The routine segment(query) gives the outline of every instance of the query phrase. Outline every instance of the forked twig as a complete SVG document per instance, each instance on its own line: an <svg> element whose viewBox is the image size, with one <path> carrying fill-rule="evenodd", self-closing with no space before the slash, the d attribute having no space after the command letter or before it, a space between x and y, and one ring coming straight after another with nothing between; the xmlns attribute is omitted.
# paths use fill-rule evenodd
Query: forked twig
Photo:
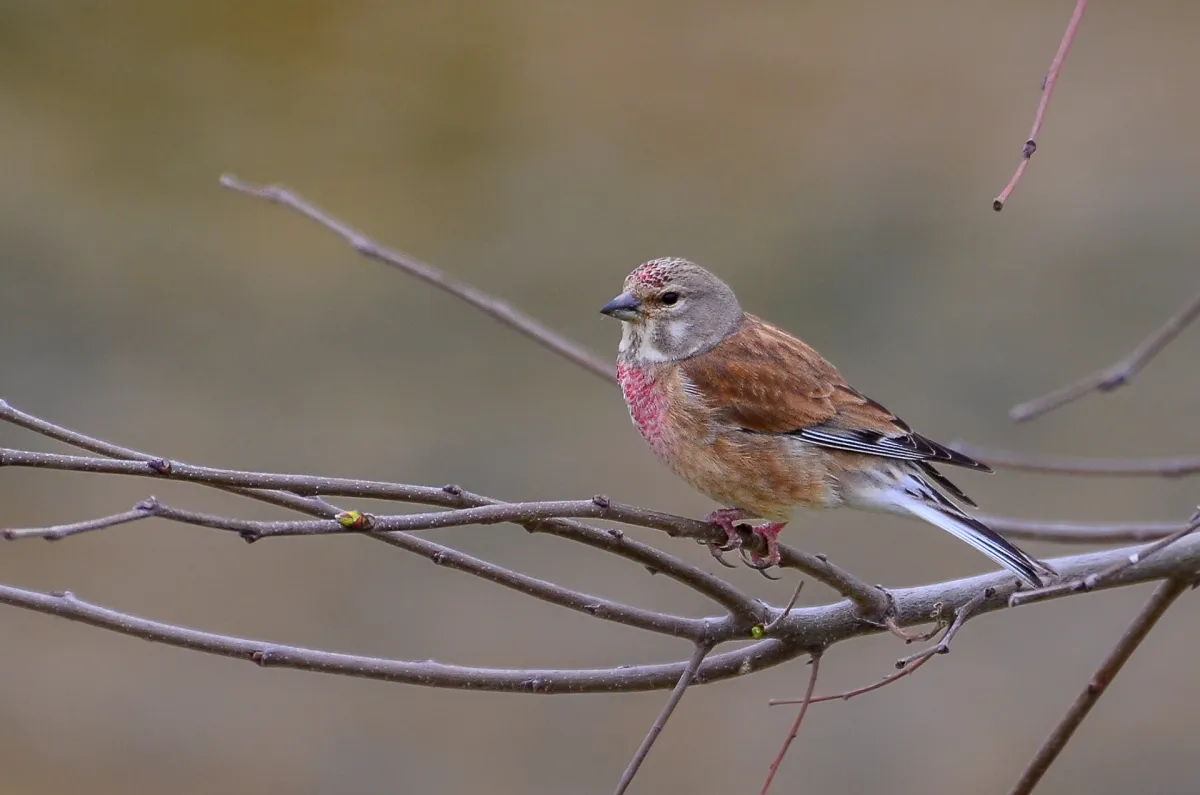
<svg viewBox="0 0 1200 795"><path fill-rule="evenodd" d="M1192 584L1187 579L1168 579L1160 585L1076 699L1063 718L1043 743L1015 786L1011 791L1012 795L1027 795L1032 792L1083 721L1134 652L1173 603Z"/></svg>
<svg viewBox="0 0 1200 795"><path fill-rule="evenodd" d="M697 644L693 655L687 666L665 704L625 770L615 790L613 795L624 795L648 754L654 743L681 700L685 691L692 682L704 658L711 650L711 645Z"/></svg>
<svg viewBox="0 0 1200 795"><path fill-rule="evenodd" d="M1019 422L1028 421L1079 399L1094 391L1109 392L1126 385L1153 359L1168 345L1173 341L1200 315L1200 295L1199 293L1173 315L1158 329L1127 355L1108 367L1043 396L1019 404L1010 410L1010 417Z"/></svg>
<svg viewBox="0 0 1200 795"><path fill-rule="evenodd" d="M1087 0L1077 0L1076 5L1042 85L1042 90L1031 131L1022 149L1022 157L1014 174L1006 186L993 202L993 210L998 212L1002 210L1024 172L1037 148L1037 140L1053 91L1087 4Z"/></svg>
<svg viewBox="0 0 1200 795"><path fill-rule="evenodd" d="M957 610L954 619L939 642L910 656L897 660L895 672L872 684L844 692L813 698L807 695L804 700L790 699L773 699L768 702L770 706L804 703L818 703L837 700L844 701L879 689L900 679L911 675L935 655L949 653L951 641L970 617L988 600L996 595L996 589L989 587L978 592Z"/></svg>

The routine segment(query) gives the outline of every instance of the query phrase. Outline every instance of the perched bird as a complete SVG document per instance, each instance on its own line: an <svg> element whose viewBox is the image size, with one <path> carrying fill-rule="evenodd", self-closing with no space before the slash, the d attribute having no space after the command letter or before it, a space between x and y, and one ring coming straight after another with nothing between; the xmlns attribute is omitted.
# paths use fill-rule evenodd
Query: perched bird
<svg viewBox="0 0 1200 795"><path fill-rule="evenodd" d="M735 522L744 519L767 520L753 530L766 541L767 556L751 556L760 569L779 563L778 536L796 507L825 508L847 507L914 517L935 525L976 548L1035 588L1041 586L1040 574L1051 571L979 521L967 515L941 492L970 507L976 504L934 467L935 462L990 473L990 467L923 437L887 409L849 386L836 369L809 345L742 309L732 289L701 266L680 258L660 258L643 263L626 277L622 292L599 311L623 322L616 373L633 421L655 455L685 481L724 506L706 518L727 532L729 548L739 545Z"/></svg>

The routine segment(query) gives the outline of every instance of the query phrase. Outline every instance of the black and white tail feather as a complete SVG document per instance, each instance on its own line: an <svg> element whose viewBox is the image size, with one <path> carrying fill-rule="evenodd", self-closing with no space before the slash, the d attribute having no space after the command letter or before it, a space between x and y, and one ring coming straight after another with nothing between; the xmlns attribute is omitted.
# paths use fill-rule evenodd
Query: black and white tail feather
<svg viewBox="0 0 1200 795"><path fill-rule="evenodd" d="M906 423L892 415L892 420L900 433L888 434L873 430L849 429L828 423L797 430L790 434L816 446L892 459L895 466L863 471L864 480L847 485L846 500L864 509L919 518L948 532L1014 573L1025 583L1036 588L1043 586L1040 574L1055 574L1046 565L1037 561L980 521L969 516L939 491L939 487L960 502L971 507L977 507L973 500L934 467L934 463L953 465L984 473L993 471L987 465L914 432ZM882 406L871 401L880 411L887 412Z"/></svg>
<svg viewBox="0 0 1200 795"><path fill-rule="evenodd" d="M859 489L852 499L863 507L888 513L914 516L940 528L973 547L1016 575L1025 583L1035 589L1043 586L1041 575L1054 573L1044 564L1040 563L983 523L965 513L929 482L933 481L962 502L974 507L975 503L931 465L924 461L916 461L914 466L896 466L887 482L877 481L866 488Z"/></svg>

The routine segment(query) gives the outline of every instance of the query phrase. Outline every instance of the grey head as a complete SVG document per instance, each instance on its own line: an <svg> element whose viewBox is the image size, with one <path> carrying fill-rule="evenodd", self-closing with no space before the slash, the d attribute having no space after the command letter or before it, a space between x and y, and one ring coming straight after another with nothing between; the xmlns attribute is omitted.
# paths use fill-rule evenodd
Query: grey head
<svg viewBox="0 0 1200 795"><path fill-rule="evenodd" d="M622 293L600 309L602 313L622 321L623 327L620 354L624 359L646 363L681 361L712 349L739 327L745 316L732 289L703 267L682 258L659 258L642 263L626 277Z"/></svg>

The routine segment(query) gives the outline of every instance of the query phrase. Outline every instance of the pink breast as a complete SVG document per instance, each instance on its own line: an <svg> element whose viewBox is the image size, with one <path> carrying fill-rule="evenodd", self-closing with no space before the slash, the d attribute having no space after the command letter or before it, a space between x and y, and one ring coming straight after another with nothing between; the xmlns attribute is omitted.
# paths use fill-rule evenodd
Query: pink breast
<svg viewBox="0 0 1200 795"><path fill-rule="evenodd" d="M643 370L623 364L617 364L617 377L633 421L643 437L659 457L666 457L668 453L667 403L663 388Z"/></svg>

